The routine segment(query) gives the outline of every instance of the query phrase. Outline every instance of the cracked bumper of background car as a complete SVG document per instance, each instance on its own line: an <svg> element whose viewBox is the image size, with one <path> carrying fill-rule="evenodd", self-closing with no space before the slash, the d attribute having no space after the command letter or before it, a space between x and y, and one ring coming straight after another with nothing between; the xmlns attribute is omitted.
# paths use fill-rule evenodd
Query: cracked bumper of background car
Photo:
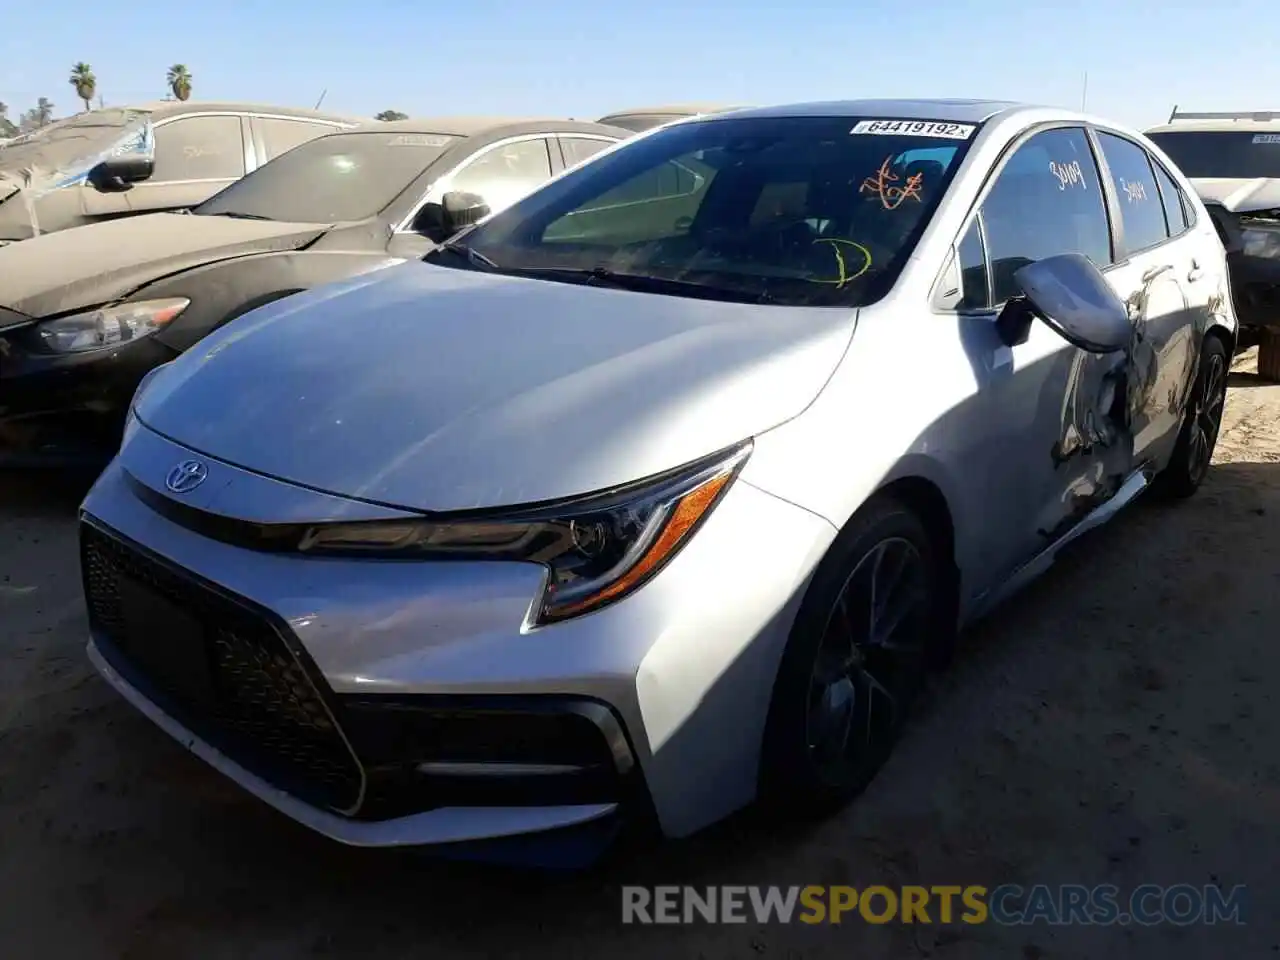
<svg viewBox="0 0 1280 960"><path fill-rule="evenodd" d="M639 592L604 610L549 627L528 628L528 615L542 588L543 568L523 563L388 563L264 553L208 539L156 512L137 495L137 483L159 494L167 471L192 452L139 427L83 504L86 518L111 528L176 566L270 611L292 632L335 698L374 704L416 698L551 697L602 703L616 715L642 777L644 794L667 835L685 835L747 803L754 794L760 741L777 664L807 578L836 532L827 522L739 480L684 549ZM397 512L308 491L211 461L210 475L193 506L244 519L345 519L388 517ZM442 835L483 835L493 821L538 830L607 815L600 803L519 809L505 820L491 811L475 817L457 808L422 813L408 843L434 843L430 830L448 820L473 826L448 828ZM355 826L270 785L263 786L201 755L287 814L333 837L379 836L390 827Z"/></svg>

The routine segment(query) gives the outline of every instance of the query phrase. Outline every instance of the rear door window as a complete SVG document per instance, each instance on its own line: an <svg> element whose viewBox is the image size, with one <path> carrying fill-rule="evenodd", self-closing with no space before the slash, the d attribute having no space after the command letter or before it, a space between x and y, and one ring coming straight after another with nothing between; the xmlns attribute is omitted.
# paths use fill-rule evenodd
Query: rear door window
<svg viewBox="0 0 1280 960"><path fill-rule="evenodd" d="M1160 192L1170 236L1176 236L1184 232L1190 225L1186 212L1185 200L1180 189L1170 175L1155 159L1150 158Z"/></svg>
<svg viewBox="0 0 1280 960"><path fill-rule="evenodd" d="M613 143L610 141L584 138L567 137L561 136L559 140L563 153L566 167L573 166L590 158Z"/></svg>
<svg viewBox="0 0 1280 960"><path fill-rule="evenodd" d="M315 138L330 133L338 132L340 128L327 124L322 124L300 120L273 118L254 118L267 152L267 159L273 158Z"/></svg>
<svg viewBox="0 0 1280 960"><path fill-rule="evenodd" d="M1121 211L1124 247L1127 253L1140 252L1165 240L1169 235L1163 205L1149 156L1144 148L1129 140L1110 133L1099 132L1099 140Z"/></svg>
<svg viewBox="0 0 1280 960"><path fill-rule="evenodd" d="M212 180L235 179L245 175L244 144L240 117L232 114L184 117L155 127L155 171L147 183L153 183L208 179Z"/></svg>

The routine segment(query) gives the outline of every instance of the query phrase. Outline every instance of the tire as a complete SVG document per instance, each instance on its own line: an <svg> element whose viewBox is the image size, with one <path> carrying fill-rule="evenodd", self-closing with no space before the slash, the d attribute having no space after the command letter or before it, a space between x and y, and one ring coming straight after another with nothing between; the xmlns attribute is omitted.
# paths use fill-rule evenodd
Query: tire
<svg viewBox="0 0 1280 960"><path fill-rule="evenodd" d="M919 515L895 498L883 495L868 502L841 531L814 575L791 630L774 685L761 755L760 797L766 809L790 817L824 816L844 806L866 787L890 753L927 671L931 646L946 635L943 567L934 542ZM874 643L855 643L871 632L868 577L875 568L886 578L901 561L904 578L898 582L898 592L883 593L890 580L881 579L881 600L888 599L884 622L892 620L899 601L914 600L898 629L887 634L899 651ZM839 612L841 598L854 623L868 625L854 634ZM846 748L842 755L836 748L843 719Z"/></svg>
<svg viewBox="0 0 1280 960"><path fill-rule="evenodd" d="M1181 431L1171 461L1156 478L1152 488L1166 497L1176 499L1188 498L1195 493L1207 475L1220 429L1225 402L1230 363L1226 347L1220 338L1210 335L1204 340L1198 366L1196 379Z"/></svg>

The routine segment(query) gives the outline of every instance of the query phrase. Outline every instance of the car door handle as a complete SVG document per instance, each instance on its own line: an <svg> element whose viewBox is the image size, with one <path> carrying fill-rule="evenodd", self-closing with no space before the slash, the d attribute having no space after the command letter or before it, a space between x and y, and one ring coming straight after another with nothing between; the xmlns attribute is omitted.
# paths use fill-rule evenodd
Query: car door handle
<svg viewBox="0 0 1280 960"><path fill-rule="evenodd" d="M1196 260L1192 259L1190 267L1187 276L1187 281L1193 283L1198 281L1204 276L1204 272Z"/></svg>
<svg viewBox="0 0 1280 960"><path fill-rule="evenodd" d="M1148 284L1164 273L1173 269L1173 264L1166 264L1149 268L1142 276L1141 281L1143 285Z"/></svg>

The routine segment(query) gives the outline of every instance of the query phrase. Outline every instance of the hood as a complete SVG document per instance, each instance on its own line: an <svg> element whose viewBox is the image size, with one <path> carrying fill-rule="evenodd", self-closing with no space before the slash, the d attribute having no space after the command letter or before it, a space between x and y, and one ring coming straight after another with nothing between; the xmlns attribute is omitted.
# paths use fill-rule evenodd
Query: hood
<svg viewBox="0 0 1280 960"><path fill-rule="evenodd" d="M52 233L0 247L0 305L32 316L41 317L96 305L125 296L143 284L163 276L222 259L249 254L301 248L321 235L329 225L275 222L168 213L123 218Z"/></svg>
<svg viewBox="0 0 1280 960"><path fill-rule="evenodd" d="M135 407L142 423L198 452L277 478L333 493L424 511L450 511L539 502L601 490L662 472L758 434L800 413L821 390L847 348L856 315L849 309L743 305L646 294L450 269L413 261L350 281L314 289L256 310L216 332L163 369L149 384Z"/></svg>
<svg viewBox="0 0 1280 960"><path fill-rule="evenodd" d="M1218 203L1230 212L1239 214L1265 210L1280 209L1280 178L1233 179L1229 178L1192 178L1190 182L1202 200L1208 203Z"/></svg>

